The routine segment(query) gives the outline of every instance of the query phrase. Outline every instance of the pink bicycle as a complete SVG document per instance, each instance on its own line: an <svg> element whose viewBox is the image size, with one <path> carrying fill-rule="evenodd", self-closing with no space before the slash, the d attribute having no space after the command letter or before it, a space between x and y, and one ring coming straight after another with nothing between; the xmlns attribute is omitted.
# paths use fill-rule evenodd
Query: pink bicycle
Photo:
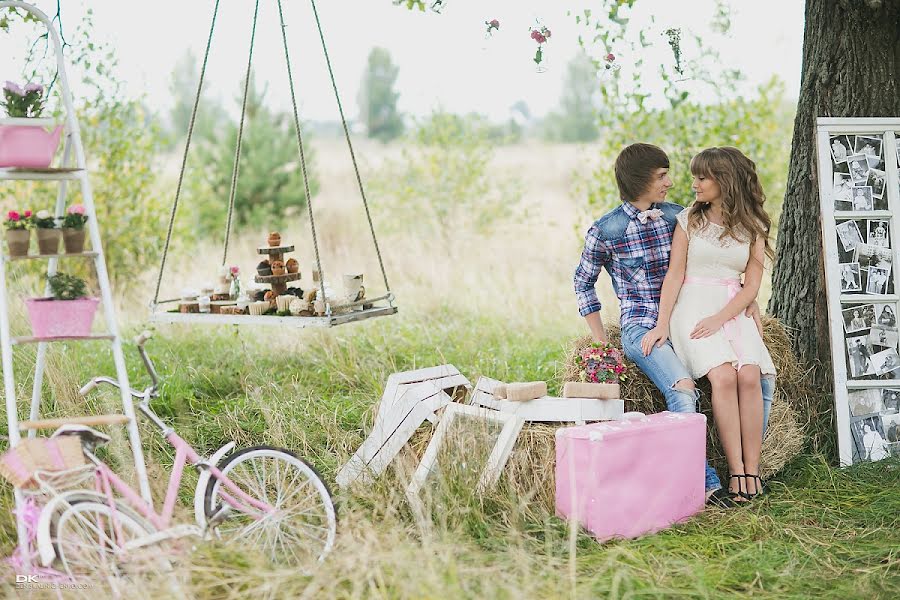
<svg viewBox="0 0 900 600"><path fill-rule="evenodd" d="M42 511L37 528L37 546L42 564L48 567L57 564L72 577L91 575L101 569L116 574L128 572L127 564L138 555L150 555L154 568L164 568L168 563L159 552L141 552L163 542L191 535L206 539L239 540L242 545L257 547L276 564L307 570L324 559L333 546L336 533L336 513L329 489L312 467L289 451L262 445L233 451L235 442L224 445L207 460L152 411L150 401L158 396L159 380L153 364L143 347L150 334L145 332L135 340L153 384L142 391L130 390L132 396L140 401L138 410L157 426L176 453L161 514L157 512L95 455L96 448L110 440L109 436L83 425L64 425L52 435L79 435L94 481L94 489L75 489L54 495ZM189 462L200 474L194 494L195 524L171 525L184 468ZM118 382L106 377L95 377L80 390L83 396L102 383L118 387Z"/></svg>

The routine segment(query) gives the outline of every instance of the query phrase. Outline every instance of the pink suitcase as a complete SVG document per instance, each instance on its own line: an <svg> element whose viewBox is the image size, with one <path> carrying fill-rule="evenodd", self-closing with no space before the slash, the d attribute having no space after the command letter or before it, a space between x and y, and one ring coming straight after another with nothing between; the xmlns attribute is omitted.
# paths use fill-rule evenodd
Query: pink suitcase
<svg viewBox="0 0 900 600"><path fill-rule="evenodd" d="M704 505L706 417L702 414L664 412L646 416L638 414L634 418L559 429L556 433L556 511L558 516L575 520L601 541L616 537L630 538L657 531L684 520L700 511Z"/></svg>

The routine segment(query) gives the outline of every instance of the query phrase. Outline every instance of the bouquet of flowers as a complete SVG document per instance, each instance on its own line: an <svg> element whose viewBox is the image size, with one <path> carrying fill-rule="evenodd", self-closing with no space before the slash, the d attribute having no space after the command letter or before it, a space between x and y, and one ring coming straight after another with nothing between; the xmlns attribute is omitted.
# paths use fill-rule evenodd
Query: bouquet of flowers
<svg viewBox="0 0 900 600"><path fill-rule="evenodd" d="M40 84L32 83L26 84L24 88L15 83L10 81L6 81L3 91L3 99L0 103L5 109L10 117L23 117L32 118L39 117L44 108L45 100L43 96L44 92L44 88Z"/></svg>
<svg viewBox="0 0 900 600"><path fill-rule="evenodd" d="M579 370L579 381L586 383L616 383L626 380L627 367L623 363L623 357L621 351L607 343L593 343L580 351L574 360Z"/></svg>
<svg viewBox="0 0 900 600"><path fill-rule="evenodd" d="M84 228L87 220L86 210L83 204L75 204L68 207L66 214L63 218L62 225L64 228L68 228L80 230Z"/></svg>
<svg viewBox="0 0 900 600"><path fill-rule="evenodd" d="M530 36L538 45L533 61L535 62L540 71L543 67L541 64L544 60L543 55L543 45L551 38L551 31L545 26L541 25L535 29L534 27L530 28Z"/></svg>

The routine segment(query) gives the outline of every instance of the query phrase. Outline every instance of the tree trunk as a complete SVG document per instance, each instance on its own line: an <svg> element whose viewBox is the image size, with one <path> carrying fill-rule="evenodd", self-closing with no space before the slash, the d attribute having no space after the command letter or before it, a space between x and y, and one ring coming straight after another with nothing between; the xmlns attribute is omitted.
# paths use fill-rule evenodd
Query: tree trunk
<svg viewBox="0 0 900 600"><path fill-rule="evenodd" d="M772 293L767 312L779 318L792 333L793 347L799 358L815 366L813 375L815 384L830 388L832 379L827 304L824 280L824 263L821 230L820 200L818 191L815 125L817 117L900 117L900 0L807 0L800 94L794 128L788 180L779 227Z"/></svg>

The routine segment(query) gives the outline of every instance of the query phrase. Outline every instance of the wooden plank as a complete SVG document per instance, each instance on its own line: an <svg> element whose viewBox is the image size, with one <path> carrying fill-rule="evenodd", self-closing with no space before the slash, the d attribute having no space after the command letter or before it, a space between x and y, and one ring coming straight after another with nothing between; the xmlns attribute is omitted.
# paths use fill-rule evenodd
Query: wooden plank
<svg viewBox="0 0 900 600"><path fill-rule="evenodd" d="M96 252L88 251L87 252L77 253L42 254L30 254L26 256L12 256L4 255L3 258L8 261L16 261L31 260L55 258L76 258L80 257L87 258L94 258L100 255Z"/></svg>
<svg viewBox="0 0 900 600"><path fill-rule="evenodd" d="M129 418L121 414L113 414L109 415L101 415L77 417L69 417L20 422L19 427L22 430L39 429L55 429L67 424L93 426L106 425L123 424L129 422Z"/></svg>
<svg viewBox="0 0 900 600"><path fill-rule="evenodd" d="M84 176L84 171L81 169L46 169L42 170L34 169L0 168L0 180L48 180L52 181L63 180L77 180Z"/></svg>
<svg viewBox="0 0 900 600"><path fill-rule="evenodd" d="M497 399L485 392L478 391L473 396L472 404L506 413L515 414L529 422L568 422L614 420L624 415L624 399L613 399L607 400L583 398L563 398L547 396L533 400L520 402Z"/></svg>
<svg viewBox="0 0 900 600"><path fill-rule="evenodd" d="M33 126L44 127L55 126L60 123L55 119L51 117L5 117L0 119L0 125L27 126Z"/></svg>

